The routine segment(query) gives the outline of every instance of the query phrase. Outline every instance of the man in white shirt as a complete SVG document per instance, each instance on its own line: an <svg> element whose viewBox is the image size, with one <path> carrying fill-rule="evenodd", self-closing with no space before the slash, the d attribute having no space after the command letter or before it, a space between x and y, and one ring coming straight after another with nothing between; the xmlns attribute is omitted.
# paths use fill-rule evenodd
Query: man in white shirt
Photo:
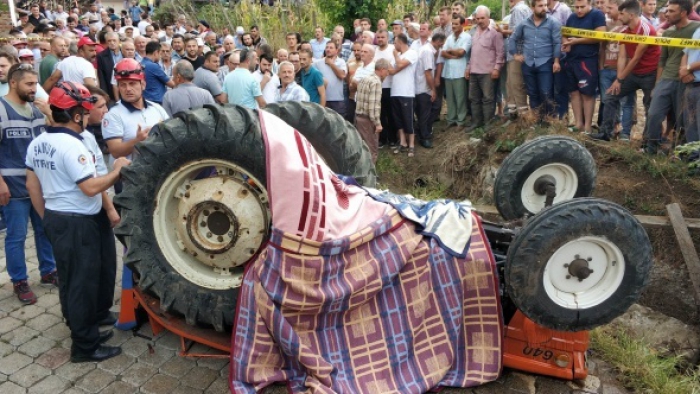
<svg viewBox="0 0 700 394"><path fill-rule="evenodd" d="M418 33L418 38L414 40L411 44L411 48L417 52L419 52L421 47L422 47L430 42L431 35L430 26L429 22L425 22L420 25Z"/></svg>
<svg viewBox="0 0 700 394"><path fill-rule="evenodd" d="M390 94L391 94L392 113L395 125L398 131L399 141L399 145L394 149L394 153L398 153L402 150L407 147L409 157L414 157L414 141L413 114L415 91L415 69L418 55L415 51L410 49L408 42L408 38L405 34L401 33L394 36L394 42L395 50L394 52L395 66L388 71L393 77Z"/></svg>
<svg viewBox="0 0 700 394"><path fill-rule="evenodd" d="M428 149L433 148L432 137L432 129L433 123L436 119L432 115L437 114L442 104L442 96L438 96L438 90L436 84L440 77L436 72L436 56L447 38L441 33L437 33L431 37L429 44L421 47L418 53L418 61L416 64L416 103L415 110L418 126L418 133L419 143L424 147ZM437 106L437 111L432 110Z"/></svg>
<svg viewBox="0 0 700 394"><path fill-rule="evenodd" d="M260 84L263 98L267 104L276 102L277 91L280 86L280 78L272 72L273 59L266 54L263 54L260 58L258 71L253 72L253 76Z"/></svg>
<svg viewBox="0 0 700 394"><path fill-rule="evenodd" d="M380 135L379 144L380 148L387 144L394 146L397 144L397 138L396 131L391 113L391 89L393 77L390 75L383 80L382 85L381 116L382 130ZM395 64L394 51L394 45L389 44L389 32L383 29L378 31L375 36L376 44L374 59L375 62L380 59L386 59L392 66Z"/></svg>
<svg viewBox="0 0 700 394"><path fill-rule="evenodd" d="M336 42L332 41L326 42L325 57L314 62L314 66L321 72L327 84L326 89L326 107L331 108L345 118L346 113L346 107L344 98L343 83L347 73L347 66L345 61L338 56L338 48Z"/></svg>
<svg viewBox="0 0 700 394"><path fill-rule="evenodd" d="M69 14L65 12L63 6L59 4L59 5L56 6L56 11L52 13L52 20L55 21L58 19L62 19L65 23L65 21L69 16Z"/></svg>
<svg viewBox="0 0 700 394"><path fill-rule="evenodd" d="M86 36L81 38L78 42L78 56L70 56L57 64L56 69L46 81L43 85L44 89L48 92L60 81L76 82L88 86L97 86L97 80L95 70L92 64L96 56L95 46L97 45L92 39Z"/></svg>

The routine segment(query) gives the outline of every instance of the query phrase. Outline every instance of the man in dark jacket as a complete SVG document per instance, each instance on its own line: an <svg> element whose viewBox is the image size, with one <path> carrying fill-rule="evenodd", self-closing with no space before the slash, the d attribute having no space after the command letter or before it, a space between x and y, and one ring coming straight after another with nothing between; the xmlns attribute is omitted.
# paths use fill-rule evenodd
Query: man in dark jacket
<svg viewBox="0 0 700 394"><path fill-rule="evenodd" d="M111 83L113 70L116 63L123 59L123 56L119 44L119 34L112 32L106 34L107 51L106 49L96 56L97 62L97 71L100 88L108 93L112 101L115 101L113 90Z"/></svg>

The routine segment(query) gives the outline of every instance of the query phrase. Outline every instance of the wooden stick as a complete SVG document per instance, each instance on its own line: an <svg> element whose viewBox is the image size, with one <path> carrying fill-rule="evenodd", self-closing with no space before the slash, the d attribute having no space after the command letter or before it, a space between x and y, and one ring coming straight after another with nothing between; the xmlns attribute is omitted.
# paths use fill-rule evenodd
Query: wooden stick
<svg viewBox="0 0 700 394"><path fill-rule="evenodd" d="M636 215L634 216L644 225L648 227L664 227L671 226L672 224L668 217L662 216ZM498 211L494 206L486 205L474 205L473 209L482 214L494 214L498 215ZM695 229L700 229L700 219L694 218L684 218L685 223L688 228Z"/></svg>
<svg viewBox="0 0 700 394"><path fill-rule="evenodd" d="M695 248L687 227L683 218L679 204L675 203L666 206L670 220L673 226L680 248L688 269L689 274L693 287L696 305L700 305L700 259Z"/></svg>

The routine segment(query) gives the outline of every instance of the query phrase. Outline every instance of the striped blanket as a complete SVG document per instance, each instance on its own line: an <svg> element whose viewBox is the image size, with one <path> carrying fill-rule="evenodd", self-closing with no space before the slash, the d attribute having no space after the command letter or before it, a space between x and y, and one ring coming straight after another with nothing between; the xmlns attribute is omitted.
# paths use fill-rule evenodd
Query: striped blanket
<svg viewBox="0 0 700 394"><path fill-rule="evenodd" d="M327 231L305 231L298 218L308 218L311 214L284 205L283 200L294 201L292 187L281 187L268 175L268 184L273 212L273 229L269 243L256 260L247 267L240 293L232 341L230 388L234 393L254 393L275 382L286 382L291 393L421 393L440 386L471 387L497 379L501 369L502 326L495 265L478 217L472 213L471 239L466 257L460 258L446 252L435 239L421 234L416 224L403 218L389 205L380 206L360 189L340 182L294 131L285 131L276 123L274 136L267 134L268 168L275 168L277 183L293 179L294 175L319 171L315 178L323 192L316 195L321 198L340 193L343 197L307 202L310 207L325 205L331 217L343 217L343 211L335 215L334 210L361 208L349 218L349 227L337 220L332 224L334 236L327 236ZM284 216L288 213L294 217L276 221L275 215ZM293 156L304 155L304 160L294 162ZM286 193L275 196L275 191L284 189ZM265 119L267 124L275 123L275 119ZM317 164L308 166L315 159Z"/></svg>

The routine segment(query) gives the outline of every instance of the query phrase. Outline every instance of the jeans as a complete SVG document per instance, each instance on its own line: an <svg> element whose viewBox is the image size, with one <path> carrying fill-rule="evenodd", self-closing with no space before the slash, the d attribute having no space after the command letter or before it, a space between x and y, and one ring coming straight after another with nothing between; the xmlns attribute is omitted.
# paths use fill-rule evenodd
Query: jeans
<svg viewBox="0 0 700 394"><path fill-rule="evenodd" d="M673 117L676 121L674 128L678 129L679 124L681 119L679 115L681 113L680 109L685 85L683 82L666 79L660 79L655 85L652 96L651 104L648 110L647 120L645 125L644 140L649 142L658 144L660 142L663 129L662 124L669 112L673 113Z"/></svg>
<svg viewBox="0 0 700 394"><path fill-rule="evenodd" d="M495 93L494 86L498 83L492 79L490 74L470 74L469 97L471 102L472 114L472 124L479 127L492 120L495 112L495 104L494 97Z"/></svg>
<svg viewBox="0 0 700 394"><path fill-rule="evenodd" d="M566 87L566 73L562 71L553 74L553 91L556 113L559 119L563 119L568 113L569 107L569 93ZM564 63L560 61L561 65Z"/></svg>
<svg viewBox="0 0 700 394"><path fill-rule="evenodd" d="M621 120L622 126L621 135L629 137L631 132L635 99L634 93L632 93L621 100L622 110L622 116ZM605 93L615 80L617 77L617 70L603 69L599 71L600 84L601 106L599 112L601 113L599 125L601 127L603 123L604 107L603 103L607 94ZM614 123L617 124L617 119Z"/></svg>
<svg viewBox="0 0 700 394"><path fill-rule="evenodd" d="M621 101L631 94L634 95L639 88L643 91L643 103L645 110L645 115L648 121L648 113L651 100L651 92L656 82L656 72L642 75L635 74L631 74L625 78L624 82L621 84L619 93L617 95L609 94L606 95L604 101L605 106L604 109L603 123L600 128L600 132L610 136L612 133L615 123L619 116Z"/></svg>
<svg viewBox="0 0 700 394"><path fill-rule="evenodd" d="M554 115L553 98L553 83L554 79L557 74L553 74L553 60L550 60L539 66L532 65L532 66L522 63L522 75L525 82L526 90L529 98L530 108L539 111L538 119L542 120L547 116Z"/></svg>
<svg viewBox="0 0 700 394"><path fill-rule="evenodd" d="M695 83L687 84L684 93L684 100L683 117L686 130L686 138L687 142L695 142L700 140L700 83Z"/></svg>
<svg viewBox="0 0 700 394"><path fill-rule="evenodd" d="M5 243L7 271L13 283L28 279L25 256L25 243L28 230L28 223L31 219L35 237L35 242L39 263L40 274L44 276L56 270L56 265L50 243L45 234L41 218L34 209L29 198L10 199L10 203L2 208L7 227Z"/></svg>

